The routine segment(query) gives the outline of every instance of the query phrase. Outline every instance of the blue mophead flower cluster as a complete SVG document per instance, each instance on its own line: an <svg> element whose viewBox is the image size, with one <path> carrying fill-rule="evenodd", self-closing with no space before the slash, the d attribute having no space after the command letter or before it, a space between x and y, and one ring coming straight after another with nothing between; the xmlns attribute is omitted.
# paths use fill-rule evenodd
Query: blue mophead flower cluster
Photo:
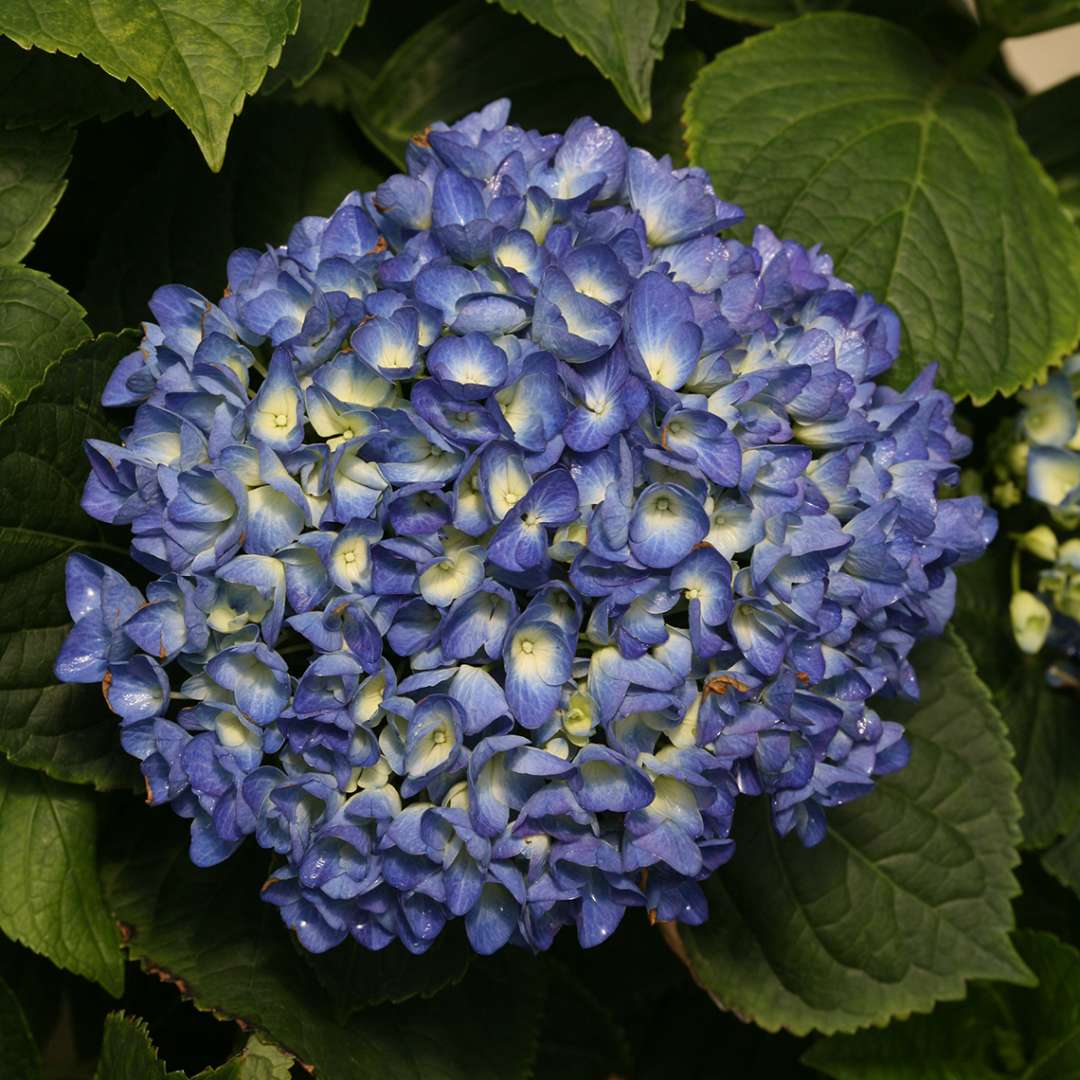
<svg viewBox="0 0 1080 1080"><path fill-rule="evenodd" d="M321 952L350 936L374 950L396 939L420 953L458 916L475 951L487 954L510 942L544 950L568 923L587 947L608 938L628 907L695 924L707 917L701 881L732 855L731 814L739 795L767 797L776 829L812 845L824 836L824 809L859 797L908 758L902 730L869 707L873 694L918 694L908 654L918 637L940 633L954 606L954 565L981 554L996 524L979 498L937 499L969 448L929 368L903 393L875 383L899 351L895 313L833 276L830 258L757 228L751 245L716 235L742 218L697 168L675 169L587 118L552 136L510 125L505 100L450 126L436 124L407 147L408 172L295 226L285 246L231 256L226 294L217 304L180 285L157 290L141 347L119 363L103 402L136 409L120 446L91 440L84 508L98 520L131 526L133 558L156 577L141 591L113 570L79 554L68 565L68 601L75 626L56 663L60 679L102 683L128 751L140 759L151 799L191 819L191 858L203 867L227 858L248 835L280 858L263 892L308 949Z"/></svg>

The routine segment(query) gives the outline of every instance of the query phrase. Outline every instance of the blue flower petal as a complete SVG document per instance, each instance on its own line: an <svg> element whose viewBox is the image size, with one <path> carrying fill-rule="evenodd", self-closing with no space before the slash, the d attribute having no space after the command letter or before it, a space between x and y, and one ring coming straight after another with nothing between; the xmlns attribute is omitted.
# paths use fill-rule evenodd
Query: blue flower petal
<svg viewBox="0 0 1080 1080"><path fill-rule="evenodd" d="M482 399L501 387L506 380L508 371L506 356L484 333L471 332L462 337L448 336L440 338L429 351L427 357L428 370L449 393L468 399Z"/></svg>
<svg viewBox="0 0 1080 1080"><path fill-rule="evenodd" d="M479 955L489 955L495 952L509 941L516 927L520 912L520 908L506 888L500 884L486 883L483 888L479 899L466 916L465 921L467 934L471 945Z"/></svg>
<svg viewBox="0 0 1080 1080"><path fill-rule="evenodd" d="M637 499L629 527L629 540L631 552L644 565L657 568L669 568L681 561L697 543L701 542L709 531L709 520L700 503L684 488L671 484L653 484L646 488Z"/></svg>

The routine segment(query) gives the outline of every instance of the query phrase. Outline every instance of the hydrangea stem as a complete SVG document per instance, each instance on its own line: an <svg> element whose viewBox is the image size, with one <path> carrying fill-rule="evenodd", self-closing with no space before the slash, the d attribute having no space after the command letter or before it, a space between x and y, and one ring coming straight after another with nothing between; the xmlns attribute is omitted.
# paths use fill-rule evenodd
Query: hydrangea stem
<svg viewBox="0 0 1080 1080"><path fill-rule="evenodd" d="M995 26L987 24L981 27L950 68L953 76L958 79L972 78L982 73L993 61L997 55L1005 35Z"/></svg>

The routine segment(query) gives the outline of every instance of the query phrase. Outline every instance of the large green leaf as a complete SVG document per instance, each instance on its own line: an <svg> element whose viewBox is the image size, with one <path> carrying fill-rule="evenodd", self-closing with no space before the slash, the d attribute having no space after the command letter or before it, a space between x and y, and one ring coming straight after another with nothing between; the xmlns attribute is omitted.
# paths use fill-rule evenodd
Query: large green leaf
<svg viewBox="0 0 1080 1080"><path fill-rule="evenodd" d="M1022 828L1026 842L1035 847L1047 847L1080 817L1080 728L1076 721L1077 704L1075 693L1049 688L1045 679L1046 658L1025 656L1017 647L1004 612L1004 599L1010 591L1007 547L996 545L978 562L960 569L954 628L967 645L981 678L990 688L1011 736L1021 777L1019 792L1023 809Z"/></svg>
<svg viewBox="0 0 1080 1080"><path fill-rule="evenodd" d="M1080 222L1080 125L1074 122L1065 122L1063 118L1080 116L1080 76L1076 76L1040 94L1025 98L1017 115L1020 132L1033 152L1057 183L1061 198L1076 220Z"/></svg>
<svg viewBox="0 0 1080 1080"><path fill-rule="evenodd" d="M247 848L220 867L202 871L188 863L184 822L157 820L155 832L133 835L128 849L109 855L103 868L109 906L127 928L129 955L164 978L175 980L200 1008L243 1020L315 1068L321 1080L511 1080L528 1075L535 1046L543 986L541 962L526 956L474 964L466 981L435 997L364 1009L343 1025L315 976L293 945L276 909L257 898L268 865L264 853ZM376 992L377 961L367 974L359 965L355 972L355 993L360 997Z"/></svg>
<svg viewBox="0 0 1080 1080"><path fill-rule="evenodd" d="M913 749L909 767L880 780L873 795L830 812L828 837L817 848L806 850L793 838L777 840L763 805L756 805L736 823L736 856L706 884L712 915L703 926L681 931L695 976L723 1004L770 1030L846 1032L964 995L966 980L990 977L1026 983L1030 975L1009 942L1019 812L1011 754L1002 723L962 644L950 637L921 646L913 655L923 695L920 705L881 704L881 713L906 725Z"/></svg>
<svg viewBox="0 0 1080 1080"><path fill-rule="evenodd" d="M246 96L258 90L268 68L277 63L285 37L296 27L300 0L72 0L61 5L45 0L13 0L0 6L0 32L23 46L88 58L117 79L134 79L151 97L162 99L192 132L212 170L221 168L229 129Z"/></svg>
<svg viewBox="0 0 1080 1080"><path fill-rule="evenodd" d="M317 955L303 953L304 959L324 989L341 1023L347 1023L350 1016L358 1010L379 1004L400 1002L416 996L431 997L445 988L461 982L467 972L472 954L460 925L453 925L444 931L434 945L420 957L411 956L398 941L375 953L350 940L325 954Z"/></svg>
<svg viewBox="0 0 1080 1080"><path fill-rule="evenodd" d="M262 87L263 93L269 93L288 82L298 87L314 74L328 55L337 55L353 29L365 22L371 0L305 0L301 8L300 18L295 33L286 41L279 63L268 75Z"/></svg>
<svg viewBox="0 0 1080 1080"><path fill-rule="evenodd" d="M96 868L97 810L92 793L85 788L59 783L37 772L12 767L0 760L0 927L0 931L62 967L98 982L116 997L123 989L123 959L116 930L104 906Z"/></svg>
<svg viewBox="0 0 1080 1080"><path fill-rule="evenodd" d="M189 1080L182 1071L169 1071L158 1055L145 1021L115 1011L106 1017L101 1051L94 1080ZM201 1071L193 1080L290 1080L292 1057L253 1035L242 1051L223 1065Z"/></svg>
<svg viewBox="0 0 1080 1080"><path fill-rule="evenodd" d="M340 60L330 62L316 80L322 99L349 108L369 139L400 166L408 139L436 120L452 121L502 95L512 98L514 123L549 131L563 129L584 112L622 132L632 143L679 159L683 157L680 111L688 84L705 59L702 53L682 39L672 42L666 59L656 68L653 117L649 124L640 124L622 104L612 89L591 67L554 38L524 21L473 0L463 0L442 12L405 39L387 58L372 55L362 40L355 51L351 44Z"/></svg>
<svg viewBox="0 0 1080 1080"><path fill-rule="evenodd" d="M293 225L305 215L331 213L350 190L372 190L383 178L362 156L355 129L348 119L320 109L255 101L237 121L227 162L219 175L208 172L189 143L171 141L155 159L147 160L145 177L120 201L100 200L98 183L86 187L97 201L80 204L84 191L74 182L66 200L80 215L98 212L104 217L97 248L90 262L87 288L78 293L95 325L118 328L148 318L147 301L155 286L171 281L184 283L215 300L221 296L226 282L226 260L235 247L284 244ZM281 168L282 147L287 147L291 160L307 163L304 167ZM129 124L135 136L153 121L141 120Z"/></svg>
<svg viewBox="0 0 1080 1080"><path fill-rule="evenodd" d="M16 131L0 131L0 263L17 263L29 252L35 239L50 218L65 188L64 175L69 164L74 136L70 130L58 129L47 133L30 128Z"/></svg>
<svg viewBox="0 0 1080 1080"><path fill-rule="evenodd" d="M576 52L590 60L604 76L610 80L631 112L644 123L651 117L650 87L654 64L661 57L665 41L672 29L682 26L685 14L685 0L493 0L509 12L521 15L567 41Z"/></svg>
<svg viewBox="0 0 1080 1080"><path fill-rule="evenodd" d="M65 351L74 347L87 338L90 332L83 319L84 311L64 290L42 273L20 266L0 266L0 421L4 420L42 379L46 371Z"/></svg>
<svg viewBox="0 0 1080 1080"><path fill-rule="evenodd" d="M557 1077L561 1080L592 1080L599 1077L617 1077L629 1074L632 1059L628 1036L615 1016L608 996L591 993L571 965L552 963L550 967L542 1024L543 1034L532 1073L536 1078ZM669 1065L673 1070L683 1058L681 1052L669 1056ZM618 992L610 988L611 996Z"/></svg>
<svg viewBox="0 0 1080 1080"><path fill-rule="evenodd" d="M1080 953L1047 933L1022 932L1017 935L1018 951L1040 980L1037 989L976 986L966 1001L939 1006L932 1014L893 1024L883 1030L869 1030L819 1041L802 1059L834 1080L990 1080L1011 1077L1027 1080L1060 1080L1080 1075Z"/></svg>
<svg viewBox="0 0 1080 1080"><path fill-rule="evenodd" d="M834 256L837 273L892 304L903 318L905 348L893 376L904 383L929 362L941 361L941 383L952 393L982 401L1031 381L1068 350L1080 335L1080 233L1071 227L1049 182L1018 136L1012 114L990 89L954 82L912 34L888 22L863 16L836 13L807 16L754 37L720 55L700 73L686 103L690 160L710 170L718 193L745 206L749 218L806 243L819 242Z"/></svg>
<svg viewBox="0 0 1080 1080"><path fill-rule="evenodd" d="M106 787L129 786L135 771L130 758L119 750L116 718L106 709L99 686L58 684L52 673L53 662L70 624L64 597L64 568L67 556L77 550L121 567L127 558L123 532L103 527L84 513L78 503L89 468L82 449L85 437L114 439L118 430L99 404L101 388L117 361L136 344L135 335L100 338L67 355L47 373L44 381L0 427L0 750L15 763L41 769L58 778Z"/></svg>
<svg viewBox="0 0 1080 1080"><path fill-rule="evenodd" d="M39 1080L41 1073L38 1051L25 1016L15 995L4 980L0 978L0 1059L7 1074L20 1080Z"/></svg>

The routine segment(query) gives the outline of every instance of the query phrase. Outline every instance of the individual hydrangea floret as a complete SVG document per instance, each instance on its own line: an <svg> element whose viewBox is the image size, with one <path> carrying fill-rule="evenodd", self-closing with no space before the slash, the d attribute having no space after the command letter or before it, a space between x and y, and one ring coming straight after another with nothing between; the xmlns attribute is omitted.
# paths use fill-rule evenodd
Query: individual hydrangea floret
<svg viewBox="0 0 1080 1080"><path fill-rule="evenodd" d="M176 284L156 291L140 349L120 361L103 401L135 410L120 446L90 440L86 512L132 530L131 554L152 578L141 591L113 570L80 555L68 563L68 600L75 626L56 663L60 679L102 683L126 749L140 760L151 800L191 819L191 858L202 867L224 860L249 836L281 860L262 892L308 949L321 952L351 936L368 948L428 949L450 919L461 918L474 950L488 954L508 943L544 950L567 924L586 947L604 941L635 906L656 919L700 923L708 914L700 883L732 855L731 816L740 797L766 797L776 829L814 845L825 835L825 809L863 795L909 757L901 727L873 710L874 695L918 696L908 652L919 638L940 633L954 606L954 565L982 553L996 520L977 497L938 500L969 448L929 368L904 392L878 384L900 348L895 313L833 276L830 258L757 227L749 244L718 234L743 218L696 168L676 169L586 117L558 136L520 129L501 100L451 126L436 124L407 147L408 173L345 199L330 218L305 217L282 247L234 252L218 303Z"/></svg>

